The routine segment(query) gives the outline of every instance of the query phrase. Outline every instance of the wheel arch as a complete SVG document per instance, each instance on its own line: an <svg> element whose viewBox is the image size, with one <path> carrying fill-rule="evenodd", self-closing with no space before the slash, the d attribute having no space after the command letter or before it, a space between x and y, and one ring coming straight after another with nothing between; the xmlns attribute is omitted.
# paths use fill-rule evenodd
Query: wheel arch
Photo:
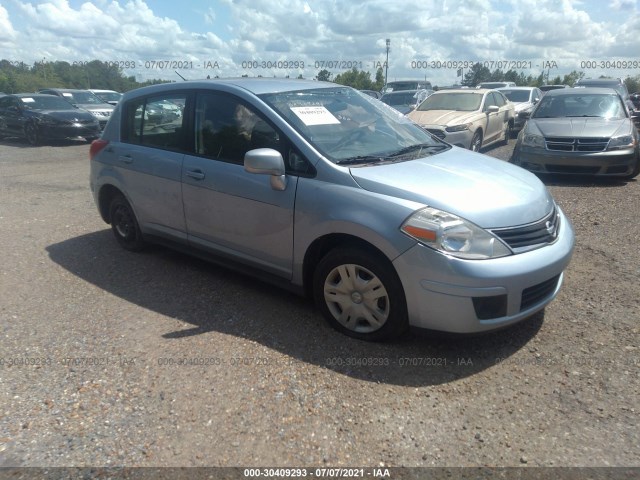
<svg viewBox="0 0 640 480"><path fill-rule="evenodd" d="M111 224L110 211L109 213L111 202L116 196L120 195L126 198L124 194L120 189L115 186L111 184L106 184L100 187L98 195L98 206L99 212L102 218L107 224Z"/></svg>
<svg viewBox="0 0 640 480"><path fill-rule="evenodd" d="M311 298L313 287L313 279L316 268L321 259L329 252L338 247L348 247L357 248L370 253L392 265L392 260L381 250L371 243L355 235L343 233L331 233L318 238L310 244L305 253L303 263L303 288L306 295Z"/></svg>

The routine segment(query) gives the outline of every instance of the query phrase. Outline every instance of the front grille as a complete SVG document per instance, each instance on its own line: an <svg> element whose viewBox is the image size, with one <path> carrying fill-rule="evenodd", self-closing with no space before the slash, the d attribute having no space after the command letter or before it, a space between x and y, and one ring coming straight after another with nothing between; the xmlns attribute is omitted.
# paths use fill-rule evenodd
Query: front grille
<svg viewBox="0 0 640 480"><path fill-rule="evenodd" d="M446 135L444 131L439 129L427 129L428 132L437 137L441 139L444 139Z"/></svg>
<svg viewBox="0 0 640 480"><path fill-rule="evenodd" d="M553 210L547 215L540 220L531 224L515 227L496 229L490 230L501 239L517 253L533 249L545 244L552 243L556 239L560 221L559 213L554 205Z"/></svg>
<svg viewBox="0 0 640 480"><path fill-rule="evenodd" d="M592 138L555 137L545 137L545 142L547 150L557 151L578 152L583 152L587 153L592 152L600 152L606 150L608 144L610 139L606 137Z"/></svg>
<svg viewBox="0 0 640 480"><path fill-rule="evenodd" d="M542 301L554 293L557 287L560 276L558 275L550 279L528 288L524 289L522 293L520 311L526 310L527 309Z"/></svg>

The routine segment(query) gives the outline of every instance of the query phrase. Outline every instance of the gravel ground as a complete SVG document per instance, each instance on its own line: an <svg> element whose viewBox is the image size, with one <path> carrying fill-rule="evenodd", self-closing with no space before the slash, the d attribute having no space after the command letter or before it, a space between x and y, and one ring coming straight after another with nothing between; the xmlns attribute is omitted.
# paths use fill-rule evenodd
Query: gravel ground
<svg viewBox="0 0 640 480"><path fill-rule="evenodd" d="M640 328L640 262L638 214L640 182L545 179L554 197L572 220L577 234L576 250L559 297L544 312L511 329L479 337L414 336L389 344L370 344L350 339L330 329L310 302L260 282L159 247L137 255L120 249L98 214L88 188L88 145L68 144L32 148L16 140L0 141L0 247L4 253L0 273L0 466L366 466L639 466L640 453L639 404ZM485 153L506 160L515 141L506 146Z"/></svg>

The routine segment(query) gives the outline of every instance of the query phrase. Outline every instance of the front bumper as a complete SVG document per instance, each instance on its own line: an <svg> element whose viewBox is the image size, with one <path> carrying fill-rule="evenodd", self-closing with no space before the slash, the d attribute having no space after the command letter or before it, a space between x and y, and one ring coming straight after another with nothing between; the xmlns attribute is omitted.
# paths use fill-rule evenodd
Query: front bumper
<svg viewBox="0 0 640 480"><path fill-rule="evenodd" d="M638 150L633 148L619 150L589 153L585 152L565 152L520 146L514 155L515 163L526 169L536 173L567 174L579 174L605 176L626 176L631 175L638 161Z"/></svg>
<svg viewBox="0 0 640 480"><path fill-rule="evenodd" d="M470 150L473 134L470 130L466 130L457 132L447 132L444 127L436 125L422 125L425 130L450 144Z"/></svg>
<svg viewBox="0 0 640 480"><path fill-rule="evenodd" d="M71 125L39 125L38 130L39 135L43 138L51 140L57 140L76 139L80 137L87 139L88 138L96 138L100 136L101 132L97 123L91 124L78 124L77 126Z"/></svg>
<svg viewBox="0 0 640 480"><path fill-rule="evenodd" d="M573 227L560 210L560 228L555 242L532 251L491 260L463 260L437 252L427 247L417 244L393 262L404 287L410 324L418 328L458 333L475 333L501 328L527 318L543 308L555 298L562 284L564 270L568 265L573 251L574 239Z"/></svg>

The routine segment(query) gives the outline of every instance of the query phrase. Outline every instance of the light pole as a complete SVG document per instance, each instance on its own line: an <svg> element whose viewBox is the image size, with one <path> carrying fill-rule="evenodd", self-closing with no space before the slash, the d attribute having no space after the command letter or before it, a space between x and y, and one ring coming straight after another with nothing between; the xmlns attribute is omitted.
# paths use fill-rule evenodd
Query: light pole
<svg viewBox="0 0 640 480"><path fill-rule="evenodd" d="M388 63L389 59L390 43L390 39L386 39L386 53L385 72L385 86L387 85L388 81Z"/></svg>

